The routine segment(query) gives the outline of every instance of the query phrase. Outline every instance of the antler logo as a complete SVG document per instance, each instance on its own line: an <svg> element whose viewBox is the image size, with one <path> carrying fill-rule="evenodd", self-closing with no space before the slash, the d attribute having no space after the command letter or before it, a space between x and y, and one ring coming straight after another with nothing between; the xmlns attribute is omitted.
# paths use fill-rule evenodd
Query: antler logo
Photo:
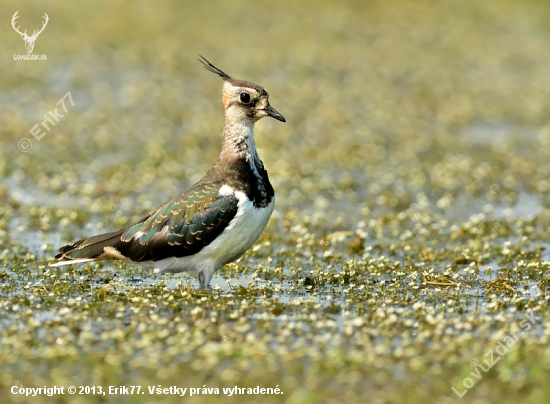
<svg viewBox="0 0 550 404"><path fill-rule="evenodd" d="M23 32L20 31L18 25L16 28L16 21L18 17L19 19L18 11L16 11L12 19L11 23L13 28L17 33L21 35L22 39L25 41L25 45L26 49L29 54L33 52L34 47L36 39L46 26L49 20L48 16L45 12L44 17L45 21L43 23L43 27L39 30L34 30L32 35L30 36L27 35L26 30Z"/></svg>

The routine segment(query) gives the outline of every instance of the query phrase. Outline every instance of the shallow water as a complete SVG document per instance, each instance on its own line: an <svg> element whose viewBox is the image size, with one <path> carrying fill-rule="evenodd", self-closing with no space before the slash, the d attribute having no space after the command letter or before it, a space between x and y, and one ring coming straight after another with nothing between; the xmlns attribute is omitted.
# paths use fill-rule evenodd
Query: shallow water
<svg viewBox="0 0 550 404"><path fill-rule="evenodd" d="M468 392L467 401L485 403L546 403L550 357L548 324L550 287L550 131L548 127L548 5L538 2L409 2L340 4L320 1L315 4L279 2L259 5L240 0L214 14L211 5L176 3L162 0L152 8L147 2L66 4L40 3L52 18L35 49L48 54L47 63L22 63L0 57L0 343L0 390L14 385L153 385L189 387L244 386L281 387L285 397L222 397L225 403L249 401L303 403L371 402L450 403L478 363L512 332L522 336ZM255 140L278 196L274 215L260 240L240 261L215 273L210 294L198 289L197 280L184 274L160 275L116 261L48 269L57 248L74 240L127 226L200 179L216 159L221 145L220 79L207 72L194 60L201 53L234 76L266 85L273 105L289 122L258 121ZM39 141L29 133L69 90L76 105ZM0 6L4 16L20 10L22 24L32 24L38 9L9 1ZM11 32L0 44L4 55L23 51L20 37ZM119 397L73 396L75 402L123 402ZM134 402L182 402L177 396L146 396ZM30 152L19 151L18 142L25 137L33 141ZM196 402L217 402L220 397L203 395ZM24 402L20 395L5 395L7 402ZM49 402L46 396L32 398L33 403Z"/></svg>

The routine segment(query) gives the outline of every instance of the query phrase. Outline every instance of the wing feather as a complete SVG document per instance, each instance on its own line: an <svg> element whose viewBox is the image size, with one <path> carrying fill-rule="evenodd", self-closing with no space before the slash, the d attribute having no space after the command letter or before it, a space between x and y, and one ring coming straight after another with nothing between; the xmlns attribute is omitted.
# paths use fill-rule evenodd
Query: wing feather
<svg viewBox="0 0 550 404"><path fill-rule="evenodd" d="M126 244L118 249L133 261L159 260L170 256L179 257L191 255L196 253L209 244L227 227L238 211L238 199L233 195L219 195L220 184L203 184L199 187L193 187L173 200L161 206L143 221L127 229L121 237L121 241Z"/></svg>
<svg viewBox="0 0 550 404"><path fill-rule="evenodd" d="M234 194L220 195L219 190L223 184L218 181L198 183L182 194L151 212L137 223L125 229L84 239L70 244L61 248L57 258L63 261L78 259L112 259L122 257L135 262L148 261L156 261L169 257L182 257L195 254L216 239L236 216L238 209L238 200ZM116 252L117 256L111 256L108 251Z"/></svg>

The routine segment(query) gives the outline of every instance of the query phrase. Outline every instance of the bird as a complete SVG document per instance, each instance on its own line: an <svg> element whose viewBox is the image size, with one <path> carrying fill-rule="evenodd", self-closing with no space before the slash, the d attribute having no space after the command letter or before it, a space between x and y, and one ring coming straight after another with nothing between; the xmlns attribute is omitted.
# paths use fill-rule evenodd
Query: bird
<svg viewBox="0 0 550 404"><path fill-rule="evenodd" d="M119 260L144 266L159 274L186 272L197 277L202 289L210 290L210 282L215 272L225 265L239 259L258 239L267 225L275 206L275 193L263 163L258 154L254 137L254 124L264 117L271 117L284 123L286 119L269 104L269 92L263 87L250 82L233 78L200 55L199 60L205 68L223 79L222 104L224 113L223 130L223 145L217 161L201 180L174 198L155 209L134 224L119 230L75 241L60 248L51 267L104 260Z"/></svg>

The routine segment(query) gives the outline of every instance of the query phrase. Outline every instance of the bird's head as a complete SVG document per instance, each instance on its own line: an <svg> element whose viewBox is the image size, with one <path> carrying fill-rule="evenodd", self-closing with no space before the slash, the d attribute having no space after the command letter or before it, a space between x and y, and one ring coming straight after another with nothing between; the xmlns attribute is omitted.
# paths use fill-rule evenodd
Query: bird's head
<svg viewBox="0 0 550 404"><path fill-rule="evenodd" d="M235 120L247 120L255 122L264 117L269 116L282 122L286 122L285 118L273 108L269 105L269 95L266 89L256 84L241 80L235 79L213 65L207 60L201 56L201 61L206 69L218 75L224 79L222 98L222 102L226 119Z"/></svg>

